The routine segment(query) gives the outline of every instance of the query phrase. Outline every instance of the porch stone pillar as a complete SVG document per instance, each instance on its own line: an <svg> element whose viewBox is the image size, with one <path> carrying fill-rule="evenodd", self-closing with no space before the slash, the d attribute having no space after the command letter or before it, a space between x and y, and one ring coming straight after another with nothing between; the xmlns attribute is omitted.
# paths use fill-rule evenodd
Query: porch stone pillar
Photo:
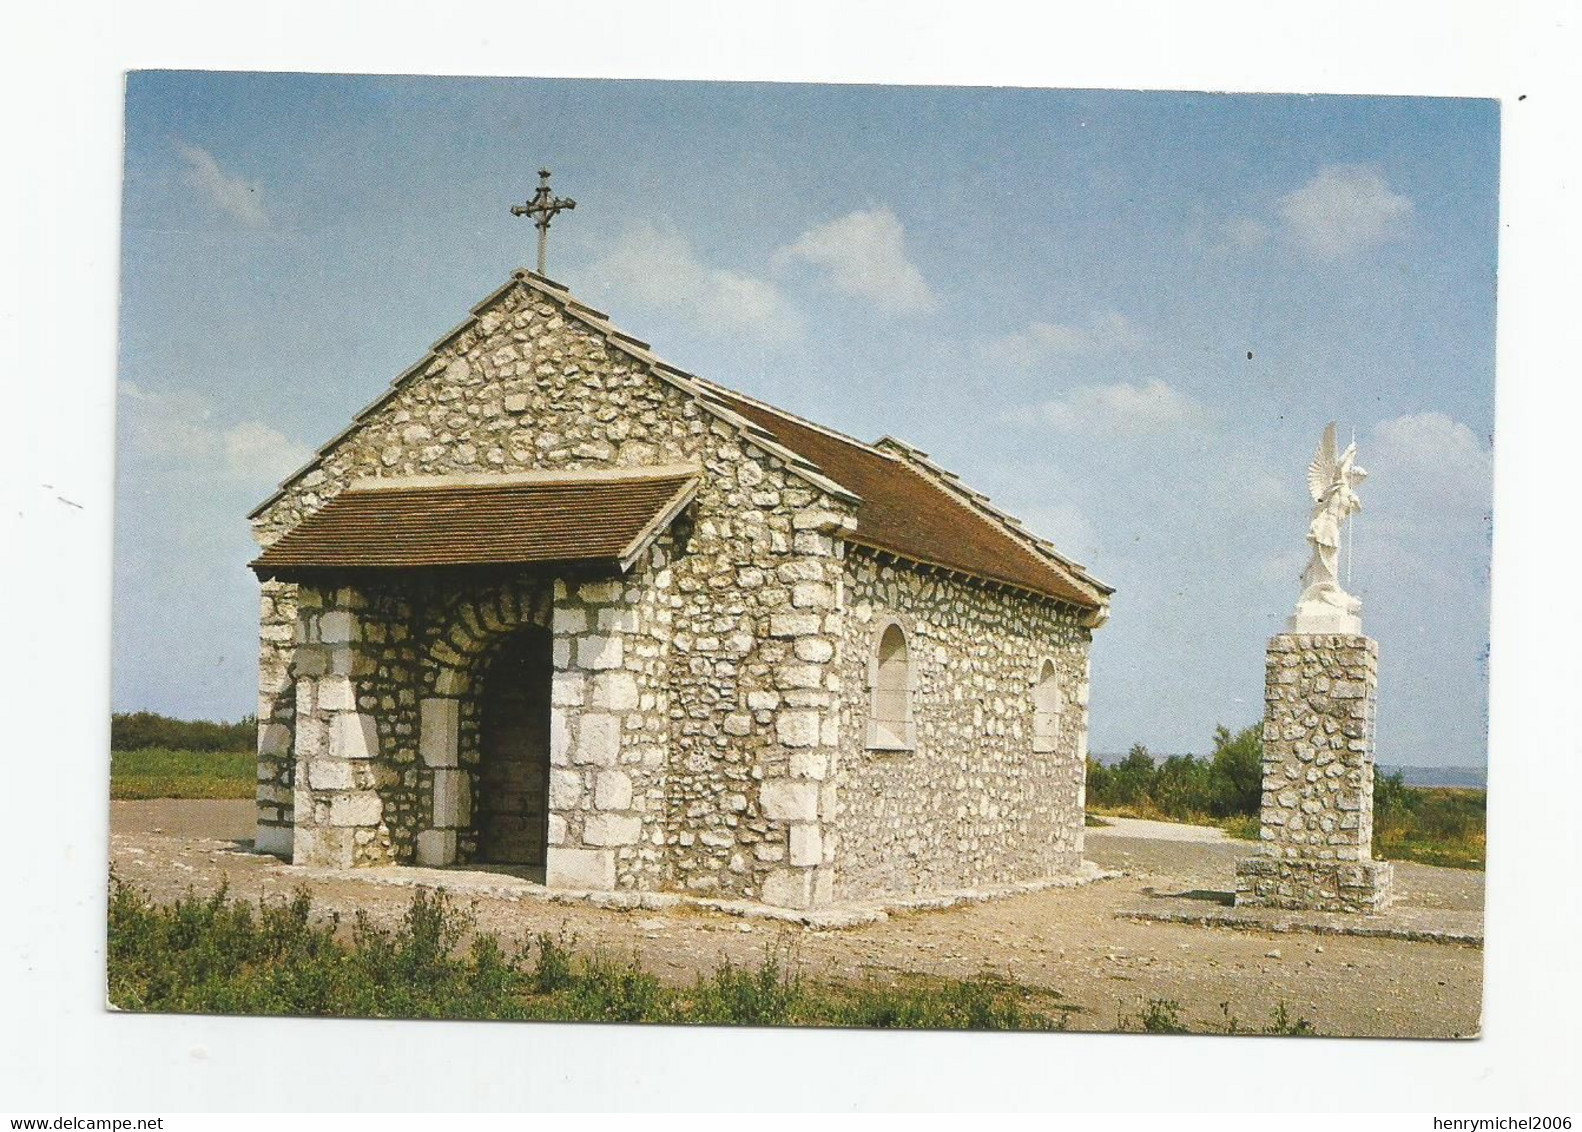
<svg viewBox="0 0 1582 1132"><path fill-rule="evenodd" d="M295 667L296 686L293 863L328 868L385 862L378 843L385 807L375 787L374 761L380 752L376 717L358 710L358 678L369 674L358 647L361 635L357 614L362 602L355 590L319 591L305 586L300 590Z"/></svg>

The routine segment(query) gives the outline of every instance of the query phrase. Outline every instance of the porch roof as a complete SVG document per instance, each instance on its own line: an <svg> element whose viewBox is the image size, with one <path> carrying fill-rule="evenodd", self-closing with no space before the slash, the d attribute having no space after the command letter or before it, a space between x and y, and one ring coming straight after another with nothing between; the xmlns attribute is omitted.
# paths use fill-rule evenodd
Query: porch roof
<svg viewBox="0 0 1582 1132"><path fill-rule="evenodd" d="M603 565L625 570L680 513L698 490L698 470L689 466L569 473L358 480L271 545L249 565L261 579L295 580L329 571L561 564Z"/></svg>

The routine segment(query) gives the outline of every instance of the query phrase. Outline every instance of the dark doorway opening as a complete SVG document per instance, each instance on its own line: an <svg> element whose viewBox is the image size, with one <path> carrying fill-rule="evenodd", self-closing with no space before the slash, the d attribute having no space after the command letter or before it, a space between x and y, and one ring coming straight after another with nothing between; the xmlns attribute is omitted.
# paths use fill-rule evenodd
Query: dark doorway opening
<svg viewBox="0 0 1582 1132"><path fill-rule="evenodd" d="M497 647L483 674L480 702L479 767L474 809L478 836L477 862L542 868L546 863L549 773L550 701L552 674L551 633L537 626L516 630Z"/></svg>

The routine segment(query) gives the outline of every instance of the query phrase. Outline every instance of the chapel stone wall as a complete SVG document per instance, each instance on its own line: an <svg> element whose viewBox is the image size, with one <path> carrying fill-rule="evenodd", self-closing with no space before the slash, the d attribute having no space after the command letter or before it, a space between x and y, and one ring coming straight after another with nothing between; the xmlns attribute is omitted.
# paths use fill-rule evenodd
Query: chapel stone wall
<svg viewBox="0 0 1582 1132"><path fill-rule="evenodd" d="M1076 871L1082 858L1090 632L1072 610L853 551L847 555L840 682L846 694L840 717L839 799L837 896L844 901L888 893L950 890L1044 878ZM870 661L880 632L894 622L908 634L914 750L867 749ZM1053 663L1061 708L1053 743L1033 743L1033 692L1047 659Z"/></svg>
<svg viewBox="0 0 1582 1132"><path fill-rule="evenodd" d="M837 658L842 631L839 534L851 528L851 505L826 494L744 433L534 289L510 287L373 408L255 519L255 535L266 546L358 478L696 464L703 473L697 497L670 535L625 579L560 579L546 611L556 634L555 717L550 880L574 887L665 887L800 906L830 898L833 841L821 835L836 806L830 775L839 738ZM424 590L422 583L369 582L346 609L360 637L342 643L342 661L363 665L375 719L358 724L371 752L367 774L352 772L354 790L375 774L387 779L376 820L366 799L354 809L360 825L324 825L306 770L319 729L333 724L317 700L304 708L319 657L323 624L310 588L268 581L261 623L259 847L289 850L288 830L350 829L308 837L308 855L350 856L356 863L465 861L469 853L469 761L477 758L466 673L481 660L490 609L523 611L520 591L485 592ZM392 663L382 654L399 631L410 643Z"/></svg>

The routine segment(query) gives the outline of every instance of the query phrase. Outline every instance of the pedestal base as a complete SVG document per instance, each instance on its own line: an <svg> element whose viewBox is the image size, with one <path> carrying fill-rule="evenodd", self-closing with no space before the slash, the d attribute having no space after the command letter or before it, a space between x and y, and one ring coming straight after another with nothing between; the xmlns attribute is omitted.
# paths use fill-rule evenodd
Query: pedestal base
<svg viewBox="0 0 1582 1132"><path fill-rule="evenodd" d="M1371 860L1355 861L1292 859L1269 856L1256 856L1238 861L1236 868L1237 884L1235 905L1367 914L1380 912L1389 907L1392 898L1393 866L1390 862Z"/></svg>

